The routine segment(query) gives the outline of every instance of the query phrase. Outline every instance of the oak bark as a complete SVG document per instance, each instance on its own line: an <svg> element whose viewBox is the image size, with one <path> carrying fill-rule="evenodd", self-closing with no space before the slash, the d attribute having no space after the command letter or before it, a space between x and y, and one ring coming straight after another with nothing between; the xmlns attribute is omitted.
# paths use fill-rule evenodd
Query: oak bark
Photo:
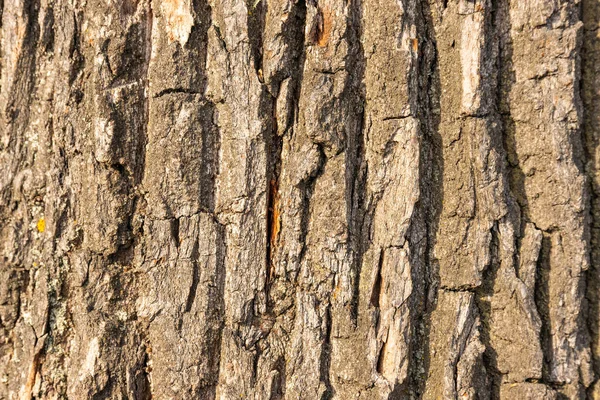
<svg viewBox="0 0 600 400"><path fill-rule="evenodd" d="M600 399L600 39L600 0L0 0L0 399Z"/></svg>

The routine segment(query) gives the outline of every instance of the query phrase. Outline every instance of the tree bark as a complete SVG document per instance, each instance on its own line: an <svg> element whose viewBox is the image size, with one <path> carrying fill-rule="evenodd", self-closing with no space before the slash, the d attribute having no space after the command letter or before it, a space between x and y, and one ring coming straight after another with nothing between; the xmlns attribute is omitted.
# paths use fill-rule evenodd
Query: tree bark
<svg viewBox="0 0 600 400"><path fill-rule="evenodd" d="M600 399L600 82L600 0L0 0L0 399Z"/></svg>

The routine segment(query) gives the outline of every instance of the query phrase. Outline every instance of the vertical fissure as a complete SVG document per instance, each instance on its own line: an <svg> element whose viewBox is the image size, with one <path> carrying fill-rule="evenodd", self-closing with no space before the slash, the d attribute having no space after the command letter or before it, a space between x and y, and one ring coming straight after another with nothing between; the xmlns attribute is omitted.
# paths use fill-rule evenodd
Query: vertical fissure
<svg viewBox="0 0 600 400"><path fill-rule="evenodd" d="M143 361L140 363L136 372L133 384L134 388L134 400L152 400L153 396L151 385L151 381L150 374L152 369L151 350L147 341L147 332L144 332L142 337L143 349Z"/></svg>
<svg viewBox="0 0 600 400"><path fill-rule="evenodd" d="M586 175L590 178L590 219L589 224L591 233L590 244L590 268L586 273L586 296L589 306L587 319L589 332L591 338L595 383L590 386L591 396L600 376L600 356L598 352L600 348L600 180L598 153L600 146L600 84L597 77L600 72L600 45L598 39L598 31L600 27L600 9L595 0L583 0L580 15L584 24L583 31L583 46L582 51L580 84L578 88L583 105L583 132L587 165Z"/></svg>
<svg viewBox="0 0 600 400"><path fill-rule="evenodd" d="M387 343L385 340L382 344L378 354L376 366L376 371L379 375L383 374L383 368L385 359L385 355L387 351Z"/></svg>
<svg viewBox="0 0 600 400"><path fill-rule="evenodd" d="M310 216L310 202L316 182L323 172L327 159L323 146L321 144L317 144L319 155L319 161L317 166L308 177L300 182L298 186L302 193L300 231L300 239L302 246L298 255L298 266L302 263L307 250L306 239L308 235ZM294 84L292 88L293 104L291 105L293 112L292 124L296 125L298 122L300 106L300 100L302 92L303 79L306 60L306 45L308 41L306 35L307 13L307 2L316 7L314 0L299 0L298 4L301 21L302 31L302 39L299 43L299 54L297 74ZM295 276L292 277L292 281L296 282L299 271L299 267L295 272Z"/></svg>
<svg viewBox="0 0 600 400"><path fill-rule="evenodd" d="M478 310L481 322L480 338L482 343L485 347L483 354L483 362L490 384L490 392L492 400L500 399L500 386L502 383L502 374L498 369L496 349L491 344L490 334L492 321L491 317L492 307L491 297L493 296L495 289L497 276L501 262L499 254L500 239L498 229L498 222L495 222L491 230L490 251L490 261L486 268L482 274L482 284L475 289L475 303Z"/></svg>
<svg viewBox="0 0 600 400"><path fill-rule="evenodd" d="M269 287L274 278L275 268L273 257L280 229L280 206L279 183L281 164L282 138L277 135L277 129L274 123L272 123L268 133L266 142L267 154L267 182L268 186L267 191L267 220L266 225L267 229L266 248L266 271L267 293L269 292ZM273 117L272 122L276 119Z"/></svg>
<svg viewBox="0 0 600 400"><path fill-rule="evenodd" d="M217 237L216 238L217 247L215 256L216 268L215 277L216 275L216 299L213 311L218 322L217 331L215 334L213 357L210 363L211 369L214 373L214 377L212 387L212 395L215 399L217 390L220 381L221 367L221 360L225 323L225 292L226 270L225 264L227 251L226 232L226 227L215 220Z"/></svg>
<svg viewBox="0 0 600 400"><path fill-rule="evenodd" d="M550 270L551 237L544 231L542 238L542 243L536 267L536 277L534 293L534 300L541 320L540 339L543 356L542 380L546 383L552 383L550 363L553 358L553 350L551 333L550 318L549 282Z"/></svg>
<svg viewBox="0 0 600 400"><path fill-rule="evenodd" d="M380 305L381 292L382 288L382 270L384 262L385 253L385 249L381 249L380 252L379 259L377 265L377 272L375 281L373 287L370 300L370 305L375 308L379 309Z"/></svg>
<svg viewBox="0 0 600 400"><path fill-rule="evenodd" d="M144 114L143 135L143 141L141 149L142 157L140 164L141 169L138 176L138 182L143 181L145 170L145 159L148 140L150 105L151 98L149 73L152 50L152 33L154 25L154 15L152 7L152 0L147 0L148 8L145 37L145 59L143 71L143 78Z"/></svg>
<svg viewBox="0 0 600 400"><path fill-rule="evenodd" d="M144 181L146 170L146 153L149 137L150 107L151 98L150 85L150 67L152 52L152 36L154 25L154 14L152 6L152 0L147 0L138 4L138 7L146 7L146 19L144 40L145 44L144 51L144 62L142 68L142 77L141 81L143 89L141 93L144 99L143 106L142 133L142 137L139 144L138 150L140 154L139 162L137 166L134 181L135 187L134 210L131 218L135 218L135 214L139 213L143 207L138 208L141 202L145 204L144 193L137 189L139 184ZM148 324L140 330L140 335L144 344L143 361L138 372L140 374L139 385L136 379L137 395L140 400L153 400L152 369L152 359L151 354L152 350L148 330ZM171 227L173 236L177 247L179 247L180 235L180 221L175 219ZM137 242L141 241L143 234L143 221L138 230L133 232Z"/></svg>
<svg viewBox="0 0 600 400"><path fill-rule="evenodd" d="M247 0L247 7L248 11L247 20L247 30L250 43L252 60L255 71L262 83L263 42L263 35L265 24L265 17L267 9L266 0Z"/></svg>
<svg viewBox="0 0 600 400"><path fill-rule="evenodd" d="M325 335L323 339L323 344L321 349L319 370L320 376L320 381L324 384L325 388L320 400L330 400L334 398L335 391L331 383L330 377L329 375L331 367L331 357L332 345L331 341L332 327L331 304L327 304L324 318L325 330Z"/></svg>
<svg viewBox="0 0 600 400"><path fill-rule="evenodd" d="M303 194L301 208L303 210L302 214L300 230L301 234L302 249L300 251L298 259L298 263L300 264L304 258L307 250L306 240L308 233L311 213L310 212L310 204L316 183L319 177L323 174L325 166L327 162L327 157L322 145L318 144L319 160L318 164L314 171L305 179L300 182L298 186ZM293 277L295 282L297 277ZM295 273L298 274L299 270Z"/></svg>
<svg viewBox="0 0 600 400"><path fill-rule="evenodd" d="M200 255L199 254L199 245L198 240L195 241L194 246L191 253L192 273L192 280L188 294L185 306L185 312L189 313L191 310L195 300L200 278L200 268L198 260Z"/></svg>
<svg viewBox="0 0 600 400"><path fill-rule="evenodd" d="M347 135L345 154L346 220L350 245L349 249L352 266L350 271L352 283L351 317L355 326L358 322L358 312L360 295L359 290L363 256L365 249L368 245L365 241L365 234L363 230L363 222L366 209L365 201L367 180L364 142L365 120L365 109L366 95L363 81L365 72L365 57L361 42L362 30L362 0L352 0L350 13L347 20L346 34L349 47L346 64L349 74L344 90L347 102L348 125L346 129Z"/></svg>
<svg viewBox="0 0 600 400"><path fill-rule="evenodd" d="M439 132L440 116L440 85L437 44L435 35L431 4L423 3L418 6L417 13L419 25L418 35L422 44L418 50L418 92L413 94L416 98L420 132L419 165L419 184L420 198L415 207L414 217L420 220L415 228L424 230L424 247L422 257L423 267L417 271L420 276L413 276L414 281L421 282L420 298L416 300L419 310L416 316L413 331L415 342L411 349L412 354L409 373L411 392L418 396L424 394L429 368L431 314L436 307L439 283L439 272L434 269L438 266L433 253L442 206L443 194L442 178L443 170L442 140ZM413 245L418 252L419 242Z"/></svg>

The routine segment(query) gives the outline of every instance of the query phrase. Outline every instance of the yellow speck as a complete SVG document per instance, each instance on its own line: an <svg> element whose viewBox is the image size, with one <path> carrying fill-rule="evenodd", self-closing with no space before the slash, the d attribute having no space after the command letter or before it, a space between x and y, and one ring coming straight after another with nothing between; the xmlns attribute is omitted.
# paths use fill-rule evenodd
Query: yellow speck
<svg viewBox="0 0 600 400"><path fill-rule="evenodd" d="M39 219L37 223L37 228L40 233L42 233L45 231L46 223L45 225L45 220L43 217Z"/></svg>

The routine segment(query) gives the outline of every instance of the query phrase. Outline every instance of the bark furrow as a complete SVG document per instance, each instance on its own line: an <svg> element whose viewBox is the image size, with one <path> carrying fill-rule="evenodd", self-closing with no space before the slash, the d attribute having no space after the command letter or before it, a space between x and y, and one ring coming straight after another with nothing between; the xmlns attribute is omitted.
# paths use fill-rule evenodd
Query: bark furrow
<svg viewBox="0 0 600 400"><path fill-rule="evenodd" d="M594 0L125 0L0 0L0 399L432 399L600 399L600 168L600 74L600 1Z"/></svg>

